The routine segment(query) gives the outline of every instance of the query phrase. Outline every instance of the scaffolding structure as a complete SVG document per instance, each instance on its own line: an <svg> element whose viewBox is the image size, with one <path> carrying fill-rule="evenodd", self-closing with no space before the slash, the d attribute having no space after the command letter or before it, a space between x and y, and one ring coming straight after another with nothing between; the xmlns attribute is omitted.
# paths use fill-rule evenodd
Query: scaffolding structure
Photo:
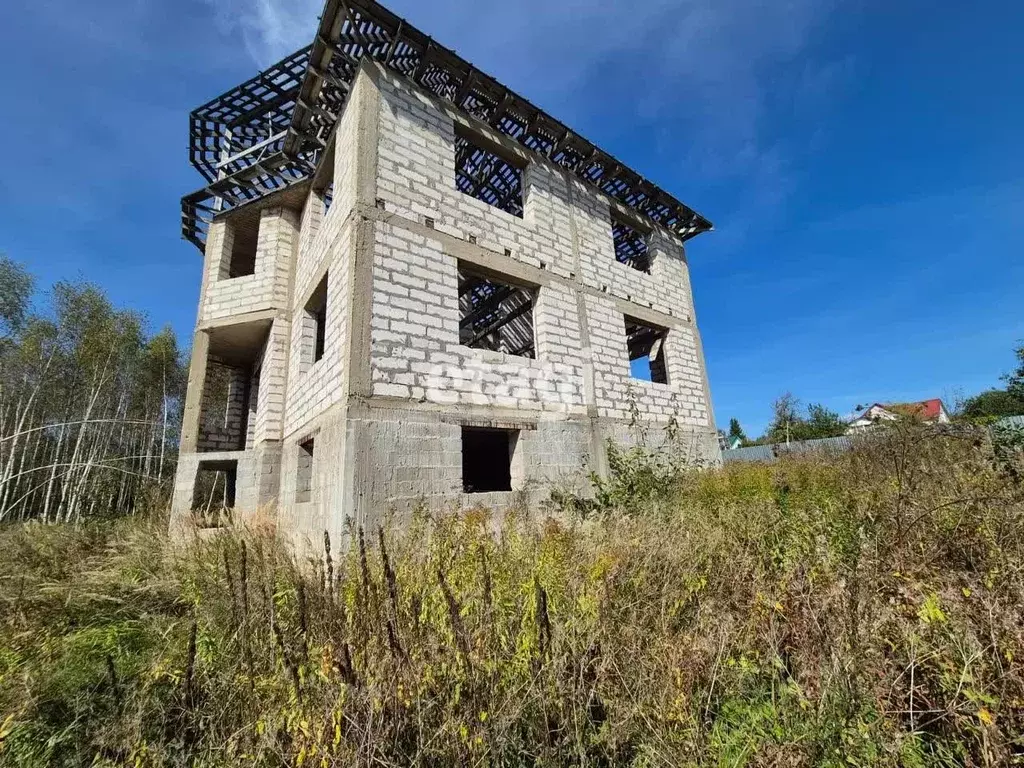
<svg viewBox="0 0 1024 768"><path fill-rule="evenodd" d="M191 113L190 161L206 180L204 187L182 198L182 235L202 250L208 224L216 214L285 190L312 177L331 133L342 112L362 58L367 57L560 166L631 209L675 233L684 241L712 228L711 222L456 54L372 0L327 0L314 41ZM479 182L502 191L507 190L507 178Z"/></svg>

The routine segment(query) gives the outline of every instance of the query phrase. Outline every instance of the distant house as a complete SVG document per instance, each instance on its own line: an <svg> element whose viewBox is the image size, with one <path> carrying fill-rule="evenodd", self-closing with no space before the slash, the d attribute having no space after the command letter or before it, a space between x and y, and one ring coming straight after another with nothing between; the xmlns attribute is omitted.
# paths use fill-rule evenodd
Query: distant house
<svg viewBox="0 0 1024 768"><path fill-rule="evenodd" d="M947 423L951 420L940 398L933 398L928 400L911 403L894 403L886 404L876 403L864 409L849 422L849 432L854 433L868 428L878 423L888 421L894 421L901 418L908 418L917 420L923 423Z"/></svg>
<svg viewBox="0 0 1024 768"><path fill-rule="evenodd" d="M720 449L724 451L737 449L741 447L743 442L741 438L737 436L730 436L720 429L718 432L718 437Z"/></svg>

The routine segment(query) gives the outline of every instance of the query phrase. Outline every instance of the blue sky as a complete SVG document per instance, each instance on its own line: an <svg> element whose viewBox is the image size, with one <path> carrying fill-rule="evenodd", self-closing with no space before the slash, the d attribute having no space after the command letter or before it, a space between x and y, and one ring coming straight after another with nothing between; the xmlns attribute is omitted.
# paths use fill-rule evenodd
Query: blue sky
<svg viewBox="0 0 1024 768"><path fill-rule="evenodd" d="M461 0L394 0L388 6L710 217L717 229L692 241L688 253L718 424L738 416L751 435L765 427L771 401L785 390L845 413L859 403L967 394L992 385L1011 365L1011 346L1024 336L1024 109L1023 4L992 0L979 4L838 0L688 0L465 2ZM320 7L319 0L107 0L20 0L6 5L0 32L3 170L0 180L0 249L29 266L44 284L81 277L100 283L117 303L146 311L154 326L170 323L186 343L192 334L200 276L200 256L178 237L178 199L201 183L187 162L187 112L309 40Z"/></svg>

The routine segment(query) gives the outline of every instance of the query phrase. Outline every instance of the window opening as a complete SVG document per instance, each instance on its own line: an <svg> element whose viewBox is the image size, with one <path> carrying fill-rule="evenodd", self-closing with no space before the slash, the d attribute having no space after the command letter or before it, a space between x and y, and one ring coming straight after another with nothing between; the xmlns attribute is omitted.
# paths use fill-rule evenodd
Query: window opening
<svg viewBox="0 0 1024 768"><path fill-rule="evenodd" d="M487 149L465 135L457 134L455 142L455 181L457 190L518 217L523 218L522 169L494 152Z"/></svg>
<svg viewBox="0 0 1024 768"><path fill-rule="evenodd" d="M512 461L518 442L519 431L489 428L462 427L462 469L463 489L465 493L475 493L512 490Z"/></svg>
<svg viewBox="0 0 1024 768"><path fill-rule="evenodd" d="M257 228L252 226L234 226L233 231L232 247L229 257L226 274L221 276L230 279L254 274L256 263L258 236Z"/></svg>
<svg viewBox="0 0 1024 768"><path fill-rule="evenodd" d="M197 451L242 451L246 445L248 431L256 412L258 390L250 386L251 368L243 365L230 365L210 357L207 362L206 374L203 382Z"/></svg>
<svg viewBox="0 0 1024 768"><path fill-rule="evenodd" d="M306 320L304 327L306 337L306 344L309 354L309 361L314 364L323 357L325 349L326 320L328 296L328 277L326 273L310 297L305 306Z"/></svg>
<svg viewBox="0 0 1024 768"><path fill-rule="evenodd" d="M296 477L296 503L310 502L312 489L315 440L311 438L298 445Z"/></svg>
<svg viewBox="0 0 1024 768"><path fill-rule="evenodd" d="M231 460L222 461L199 461L193 492L192 512L197 525L201 528L222 527L230 523L235 503L235 498L237 475L237 461Z"/></svg>
<svg viewBox="0 0 1024 768"><path fill-rule="evenodd" d="M667 333L666 329L653 326L632 318L625 317L625 328L631 375L636 378L664 384L668 384L664 343Z"/></svg>
<svg viewBox="0 0 1024 768"><path fill-rule="evenodd" d="M334 190L334 183L332 180L320 193L323 202L325 215L330 209L333 202Z"/></svg>
<svg viewBox="0 0 1024 768"><path fill-rule="evenodd" d="M619 221L613 220L612 227L615 256L616 260L639 271L649 273L651 261L647 239L647 235Z"/></svg>
<svg viewBox="0 0 1024 768"><path fill-rule="evenodd" d="M459 264L460 345L503 352L514 355L535 358L533 308L535 301L536 289L502 281L473 271Z"/></svg>

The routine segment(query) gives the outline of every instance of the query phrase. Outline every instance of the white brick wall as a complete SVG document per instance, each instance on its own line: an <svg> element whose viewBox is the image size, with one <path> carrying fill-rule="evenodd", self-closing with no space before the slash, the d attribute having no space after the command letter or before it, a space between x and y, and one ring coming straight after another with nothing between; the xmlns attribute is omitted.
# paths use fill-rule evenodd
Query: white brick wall
<svg viewBox="0 0 1024 768"><path fill-rule="evenodd" d="M585 291L595 373L596 404L600 416L629 419L633 411L650 420L665 421L674 416L679 422L707 426L709 416L694 332L689 275L681 242L667 232L653 227L649 240L652 262L650 275L615 260L609 198L542 162L532 162L524 171L524 216L521 220L455 189L454 118L428 97L387 75L382 80L378 191L388 211L419 222L431 217L437 231L463 239L474 238L477 244L580 285ZM374 393L445 403L465 403L545 410L555 401L571 412L583 407L582 376L583 354L574 286L555 280L540 291L534 319L538 346L537 362L458 347L455 301L455 259L443 253L441 243L389 227L378 235L374 288ZM666 343L670 384L662 385L630 378L622 312L604 297L619 297L643 309L653 309L674 320ZM579 258L572 248L574 229Z"/></svg>
<svg viewBox="0 0 1024 768"><path fill-rule="evenodd" d="M316 288L325 272L313 273L304 293L296 293L292 308L293 316L290 332L290 345L288 363L288 389L286 397L284 435L288 436L341 400L347 384L348 354L351 251L352 247L351 224L346 224L325 257L315 252L311 256L320 260L321 269L326 269L327 281L327 306L324 339L324 353L320 360L313 362L308 352L312 323L306 315L305 306L311 292ZM334 211L333 206L327 218L328 227Z"/></svg>
<svg viewBox="0 0 1024 768"><path fill-rule="evenodd" d="M584 412L579 344L580 335L572 292L565 285L541 286L534 312L537 360L469 347L459 344L458 274L456 258L445 253L437 240L381 223L375 240L371 318L371 365L374 395L406 398L444 404L486 405L537 411Z"/></svg>
<svg viewBox="0 0 1024 768"><path fill-rule="evenodd" d="M207 287L200 322L207 323L249 312L286 308L292 259L298 234L299 221L296 212L281 208L269 208L261 211L254 274L231 278L222 275L221 265L225 254L230 252L233 240L230 222L222 220L212 222L206 250Z"/></svg>
<svg viewBox="0 0 1024 768"><path fill-rule="evenodd" d="M568 277L574 269L568 211L563 205L567 192L562 174L545 167L532 165L524 172L524 218L519 218L462 193L455 189L455 132L453 120L422 94L382 76L378 184L377 196L385 201L387 210L416 221L432 218L438 231L463 239L474 238L479 245L501 253L508 249L513 258L535 267L544 262L553 272Z"/></svg>
<svg viewBox="0 0 1024 768"><path fill-rule="evenodd" d="M669 328L665 343L668 383L664 384L636 379L631 376L625 332L625 314L609 299L587 294L585 304L592 349L595 381L595 397L599 416L620 419L629 419L635 416L654 422L664 422L674 417L679 423L696 426L707 426L708 414L692 329L684 324Z"/></svg>
<svg viewBox="0 0 1024 768"><path fill-rule="evenodd" d="M254 421L251 427L254 444L281 439L285 401L287 361L287 350L291 324L287 319L277 318L273 322L265 345L261 353L259 364L260 371L258 383L257 408Z"/></svg>
<svg viewBox="0 0 1024 768"><path fill-rule="evenodd" d="M359 109L365 108L365 82L359 78L337 128L333 172L333 200L325 215L323 201L315 192L309 195L303 212L291 307L292 318L288 364L288 388L285 411L284 434L287 438L341 400L347 388L350 292L354 230L352 217L356 196L356 180L357 132ZM328 278L327 307L323 358L313 363L310 353L310 339L313 323L304 311L307 301L326 273Z"/></svg>
<svg viewBox="0 0 1024 768"><path fill-rule="evenodd" d="M266 308L276 312L260 359L256 413L249 421L247 447L280 451L259 468L259 498L271 498L269 486L276 483L290 516L287 529L316 537L354 511L364 517L399 498L412 503L421 495L449 498L460 492L461 448L457 418L484 408L508 409L511 418L537 426L520 433L527 480L552 482L584 467L598 435L587 415L616 420L613 431L635 416L653 425L675 421L693 429L695 441L712 434L685 253L679 239L654 226L648 241L652 256L651 275L615 261L609 198L532 155L523 172L524 216L519 218L459 192L455 186L455 125L467 121L391 74L378 72L379 101L368 76L360 75L337 128L332 179L334 196L329 211L316 193L310 193L301 213L271 208L261 212L255 275L221 280L219 262L232 246L232 231L223 219L212 224L208 235L206 285L199 326ZM468 347L459 344L458 258L492 269L528 276L538 287L533 312L536 360ZM665 342L668 384L657 384L630 377L623 312L655 318L669 329ZM378 400L343 409L354 366L349 356L362 322L369 322L369 372L372 397L423 403L422 410ZM305 313L306 302L326 273L328 286L323 359L312 363L308 352L311 323ZM317 434L311 501L294 505L298 441ZM366 291L366 272L356 273L356 246L371 249L369 296L352 296L353 290ZM376 191L362 200L359 173L376 156ZM201 435L207 450L228 445L229 437L208 429ZM357 455L346 437L353 428L360 431ZM364 130L360 120L377 117L377 132ZM180 508L185 490L180 472L175 507ZM352 317L353 306L367 306L368 317ZM188 456L181 472L195 472ZM377 135L376 155L366 142Z"/></svg>
<svg viewBox="0 0 1024 768"><path fill-rule="evenodd" d="M203 389L198 445L199 451L234 451L243 449L242 427L244 422L245 389L247 372L242 370L210 361L207 366Z"/></svg>
<svg viewBox="0 0 1024 768"><path fill-rule="evenodd" d="M692 312L688 273L681 241L663 230L655 229L650 239L652 258L651 274L643 273L615 260L609 199L573 177L567 184L564 173L543 162L532 161L524 172L524 215L521 219L462 193L455 188L455 123L448 113L423 94L385 75L382 79L382 97L378 192L388 209L415 220L432 217L438 230L464 239L473 236L478 244L501 253L508 249L513 258L536 267L543 261L554 274L569 278L576 270L572 246L572 224L577 230L580 255L579 275L587 286L685 320Z"/></svg>

